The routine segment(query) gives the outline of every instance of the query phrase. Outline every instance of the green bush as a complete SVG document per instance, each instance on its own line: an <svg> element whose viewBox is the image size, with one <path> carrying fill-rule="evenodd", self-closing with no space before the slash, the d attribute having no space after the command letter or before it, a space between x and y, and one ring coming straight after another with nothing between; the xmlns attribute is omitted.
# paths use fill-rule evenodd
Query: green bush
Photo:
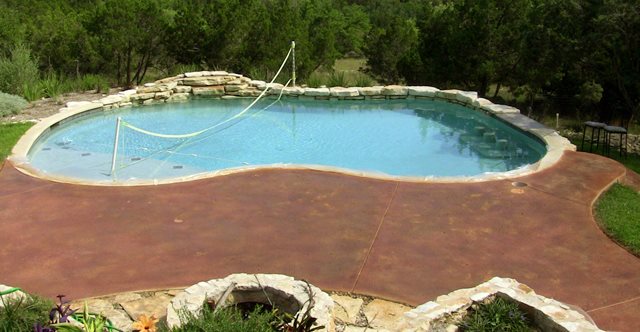
<svg viewBox="0 0 640 332"><path fill-rule="evenodd" d="M178 64L172 68L171 73L172 75L176 75L191 72L195 72L200 71L202 70L201 66L200 66L196 64ZM258 77L251 76L251 78L256 79L261 79Z"/></svg>
<svg viewBox="0 0 640 332"><path fill-rule="evenodd" d="M32 332L36 323L45 324L48 320L48 315L53 303L49 300L44 299L34 296L30 296L26 298L10 299L0 295L0 300L4 305L0 310L0 332Z"/></svg>
<svg viewBox="0 0 640 332"><path fill-rule="evenodd" d="M354 86L359 87L368 87L373 85L374 83L373 79L369 76L363 73L358 73L354 78Z"/></svg>
<svg viewBox="0 0 640 332"><path fill-rule="evenodd" d="M39 99L43 97L44 96L44 92L42 89L42 85L37 80L36 82L23 84L22 91L22 95L26 100L30 101L34 101Z"/></svg>
<svg viewBox="0 0 640 332"><path fill-rule="evenodd" d="M25 86L32 86L38 81L39 77L37 62L33 57L29 48L21 44L18 44L10 50L10 57L0 57L0 91L4 91L12 94L25 96L23 94Z"/></svg>
<svg viewBox="0 0 640 332"><path fill-rule="evenodd" d="M535 331L529 325L527 319L515 303L497 297L489 302L472 306L472 310L463 320L459 325L461 331L470 332L488 332L492 331L509 332L524 332Z"/></svg>
<svg viewBox="0 0 640 332"><path fill-rule="evenodd" d="M278 331L274 325L279 320L272 311L266 311L257 306L254 310L244 315L242 311L234 307L222 308L214 313L207 305L203 306L202 314L198 316L194 315L187 311L180 312L182 326L177 328L170 329L165 326L160 326L159 331L162 332L168 331L175 332L204 332L208 331L235 332L253 331L258 332L269 332Z"/></svg>
<svg viewBox="0 0 640 332"><path fill-rule="evenodd" d="M64 92L64 85L61 77L60 77L55 73L48 73L44 79L40 80L39 85L40 85L40 89L44 94L47 97L56 99L60 97Z"/></svg>
<svg viewBox="0 0 640 332"><path fill-rule="evenodd" d="M326 75L319 73L313 72L306 80L307 87L308 86L313 88L317 88L323 85L327 85L327 80Z"/></svg>
<svg viewBox="0 0 640 332"><path fill-rule="evenodd" d="M27 106L28 102L23 98L19 96L9 94L0 92L0 118L5 116L18 114L23 108Z"/></svg>
<svg viewBox="0 0 640 332"><path fill-rule="evenodd" d="M345 73L341 71L333 71L329 76L327 85L331 87L348 87L349 85L346 78Z"/></svg>

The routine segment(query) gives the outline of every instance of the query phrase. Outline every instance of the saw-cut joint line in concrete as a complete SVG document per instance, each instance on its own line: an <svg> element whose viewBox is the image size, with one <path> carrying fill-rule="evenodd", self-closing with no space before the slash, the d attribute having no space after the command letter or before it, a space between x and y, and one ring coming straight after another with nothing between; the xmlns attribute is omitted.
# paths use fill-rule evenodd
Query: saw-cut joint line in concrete
<svg viewBox="0 0 640 332"><path fill-rule="evenodd" d="M358 282L361 274L365 267L369 258L374 245L377 239L383 224L392 204L396 194L399 184L400 183L396 183L393 190L390 198L386 208L381 218L377 229L372 240L362 264L358 272L351 290L351 292L354 292Z"/></svg>
<svg viewBox="0 0 640 332"><path fill-rule="evenodd" d="M588 313L592 313L596 311L602 310L617 306L626 304L640 300L640 296L638 296L633 298L632 298L622 301L608 305L604 306L589 310L587 310Z"/></svg>

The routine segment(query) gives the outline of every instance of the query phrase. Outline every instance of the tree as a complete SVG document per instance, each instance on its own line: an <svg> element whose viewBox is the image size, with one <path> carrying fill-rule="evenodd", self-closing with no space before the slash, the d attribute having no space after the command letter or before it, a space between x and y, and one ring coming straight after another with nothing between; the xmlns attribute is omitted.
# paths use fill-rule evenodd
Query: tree
<svg viewBox="0 0 640 332"><path fill-rule="evenodd" d="M115 71L118 84L124 83L127 87L141 83L150 64L162 54L161 42L171 19L171 13L165 10L166 1L158 0L139 1L135 0L106 0L97 4L87 28L99 41L98 48L105 67L110 71Z"/></svg>
<svg viewBox="0 0 640 332"><path fill-rule="evenodd" d="M600 46L595 56L597 67L602 72L600 76L604 82L605 87L614 91L606 91L607 101L612 104L618 99L620 106L632 119L640 115L640 56L640 2L632 0L606 0L601 13L596 19L596 28L593 32L596 41Z"/></svg>

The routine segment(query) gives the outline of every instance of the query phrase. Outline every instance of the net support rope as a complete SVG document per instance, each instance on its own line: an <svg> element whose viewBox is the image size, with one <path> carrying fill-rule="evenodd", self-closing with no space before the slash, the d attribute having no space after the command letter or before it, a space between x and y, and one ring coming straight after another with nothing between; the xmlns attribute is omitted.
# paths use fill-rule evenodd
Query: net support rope
<svg viewBox="0 0 640 332"><path fill-rule="evenodd" d="M230 118L198 131L184 134L168 134L158 133L138 127L119 118L117 119L116 126L116 133L114 141L114 145L110 176L115 175L116 167L116 163L119 139L119 134L120 126L124 126L135 131L151 136L163 138L177 139L184 138L192 138L219 127L231 121L242 117L260 100L265 96L268 91L272 88L273 84L285 66L289 58L295 50L295 42L292 41L291 46L286 56L278 70L271 80L254 101L237 114ZM258 112L262 112L280 100L284 90L281 90L277 100L272 103ZM178 145L178 149L188 142L188 140ZM287 87L291 81L290 79L284 87ZM295 77L295 71L292 75ZM292 67L295 68L295 63Z"/></svg>

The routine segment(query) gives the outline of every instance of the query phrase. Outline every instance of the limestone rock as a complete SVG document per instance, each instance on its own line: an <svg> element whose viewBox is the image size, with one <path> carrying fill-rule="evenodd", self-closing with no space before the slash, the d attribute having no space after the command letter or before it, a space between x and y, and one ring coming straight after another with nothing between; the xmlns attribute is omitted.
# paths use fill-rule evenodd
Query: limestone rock
<svg viewBox="0 0 640 332"><path fill-rule="evenodd" d="M141 299L143 297L139 294L135 293L121 293L123 294L119 294L114 297L113 301L119 303L137 300Z"/></svg>
<svg viewBox="0 0 640 332"><path fill-rule="evenodd" d="M286 87L282 89L283 93L283 95L288 96L297 96L302 95L306 92L305 91L303 88L299 87Z"/></svg>
<svg viewBox="0 0 640 332"><path fill-rule="evenodd" d="M334 317L346 323L355 324L360 311L364 301L358 298L354 298L347 296L334 295L332 298L335 304L334 308Z"/></svg>
<svg viewBox="0 0 640 332"><path fill-rule="evenodd" d="M478 98L473 101L472 106L479 108L481 108L484 106L490 105L493 104L491 101L483 98Z"/></svg>
<svg viewBox="0 0 640 332"><path fill-rule="evenodd" d="M3 296L4 301L22 299L26 298L29 296L27 294L19 290L16 291ZM0 292L5 292L15 287L13 287L0 284ZM0 300L0 308L4 307L4 302Z"/></svg>
<svg viewBox="0 0 640 332"><path fill-rule="evenodd" d="M408 94L408 89L406 86L394 85L389 85L382 88L382 94L386 96L407 96Z"/></svg>
<svg viewBox="0 0 640 332"><path fill-rule="evenodd" d="M221 96L225 94L225 91L224 86L220 85L216 86L200 87L195 87L191 90L195 96L199 96L214 97Z"/></svg>
<svg viewBox="0 0 640 332"><path fill-rule="evenodd" d="M233 92L228 92L229 96L246 97L256 97L260 95L261 91L255 88L251 87L237 91Z"/></svg>
<svg viewBox="0 0 640 332"><path fill-rule="evenodd" d="M248 84L228 84L224 86L225 93L226 92L236 92L240 90L245 89L248 87Z"/></svg>
<svg viewBox="0 0 640 332"><path fill-rule="evenodd" d="M131 101L142 101L154 98L155 94L153 93L143 93L139 94L131 95L130 98Z"/></svg>
<svg viewBox="0 0 640 332"><path fill-rule="evenodd" d="M184 85L192 86L196 87L213 86L221 85L233 80L234 78L230 76L208 76L204 77L187 77L181 80L181 84Z"/></svg>
<svg viewBox="0 0 640 332"><path fill-rule="evenodd" d="M165 91L161 92L157 92L154 97L156 99L169 99L171 95L171 92L169 91Z"/></svg>
<svg viewBox="0 0 640 332"><path fill-rule="evenodd" d="M185 86L179 85L172 89L176 93L189 93L192 91L192 87L190 86Z"/></svg>
<svg viewBox="0 0 640 332"><path fill-rule="evenodd" d="M156 318L160 318L166 316L167 305L171 302L171 297L167 295L164 294L120 303L123 308L126 312L132 319L136 319L143 314L148 316L153 314Z"/></svg>
<svg viewBox="0 0 640 332"><path fill-rule="evenodd" d="M111 95L100 99L100 102L104 105L108 105L120 103L122 100L123 102L124 97L117 95Z"/></svg>
<svg viewBox="0 0 640 332"><path fill-rule="evenodd" d="M459 92L461 91L459 90L451 89L449 90L440 90L436 92L436 97L444 99L453 100L457 100L458 91Z"/></svg>
<svg viewBox="0 0 640 332"><path fill-rule="evenodd" d="M150 105L163 103L166 101L163 99L147 99L142 102L142 105Z"/></svg>
<svg viewBox="0 0 640 332"><path fill-rule="evenodd" d="M359 93L357 88L351 88L337 87L333 87L329 89L330 91L330 95L333 97L352 97L359 96Z"/></svg>
<svg viewBox="0 0 640 332"><path fill-rule="evenodd" d="M408 93L411 97L412 96L431 97L432 98L436 96L436 93L440 90L438 89L433 87L427 86L411 86L409 87L408 88Z"/></svg>
<svg viewBox="0 0 640 332"><path fill-rule="evenodd" d="M328 294L309 284L284 275L264 274L233 274L223 279L214 279L207 282L200 282L187 288L182 292L175 296L167 306L167 322L170 327L179 326L180 321L176 310L184 309L193 312L200 311L205 298L219 298L229 286L234 289L232 302L254 302L263 303L269 298L276 302L281 310L290 312L299 310L301 305L306 305L310 302L309 294L313 294L314 305L310 310L311 316L317 319L316 324L326 327L320 331L334 331L333 321L329 315L333 311L334 303Z"/></svg>
<svg viewBox="0 0 640 332"><path fill-rule="evenodd" d="M192 78L197 77L208 76L210 72L208 71L201 71L197 72L192 72L184 73L184 77L187 78Z"/></svg>
<svg viewBox="0 0 640 332"><path fill-rule="evenodd" d="M68 109L80 107L92 105L93 103L90 101L70 101L66 103L66 106Z"/></svg>
<svg viewBox="0 0 640 332"><path fill-rule="evenodd" d="M383 95L382 93L383 87L381 86L376 86L372 87L361 87L357 88L360 95L365 96L379 96Z"/></svg>
<svg viewBox="0 0 640 332"><path fill-rule="evenodd" d="M461 102L465 104L471 105L472 104L474 100L478 98L477 92L467 91L459 91L456 96L456 100Z"/></svg>
<svg viewBox="0 0 640 332"><path fill-rule="evenodd" d="M168 102L179 101L185 101L189 99L191 95L192 94L186 93L173 93L167 100Z"/></svg>
<svg viewBox="0 0 640 332"><path fill-rule="evenodd" d="M520 113L519 109L506 105L492 104L488 104L483 106L480 108L491 113L498 114L516 114Z"/></svg>
<svg viewBox="0 0 640 332"><path fill-rule="evenodd" d="M130 96L135 95L137 92L138 91L134 89L130 89L128 90L122 91L118 93L119 95Z"/></svg>
<svg viewBox="0 0 640 332"><path fill-rule="evenodd" d="M264 90L266 87L267 83L263 81L259 80L251 80L249 83L250 86L255 87L260 90Z"/></svg>
<svg viewBox="0 0 640 332"><path fill-rule="evenodd" d="M326 97L330 96L330 90L327 88L305 88L304 90L304 94L305 96L316 97Z"/></svg>
<svg viewBox="0 0 640 332"><path fill-rule="evenodd" d="M375 328L384 328L390 326L397 326L405 311L413 309L407 306L378 299L376 299L366 305L363 311L369 323L369 325Z"/></svg>

